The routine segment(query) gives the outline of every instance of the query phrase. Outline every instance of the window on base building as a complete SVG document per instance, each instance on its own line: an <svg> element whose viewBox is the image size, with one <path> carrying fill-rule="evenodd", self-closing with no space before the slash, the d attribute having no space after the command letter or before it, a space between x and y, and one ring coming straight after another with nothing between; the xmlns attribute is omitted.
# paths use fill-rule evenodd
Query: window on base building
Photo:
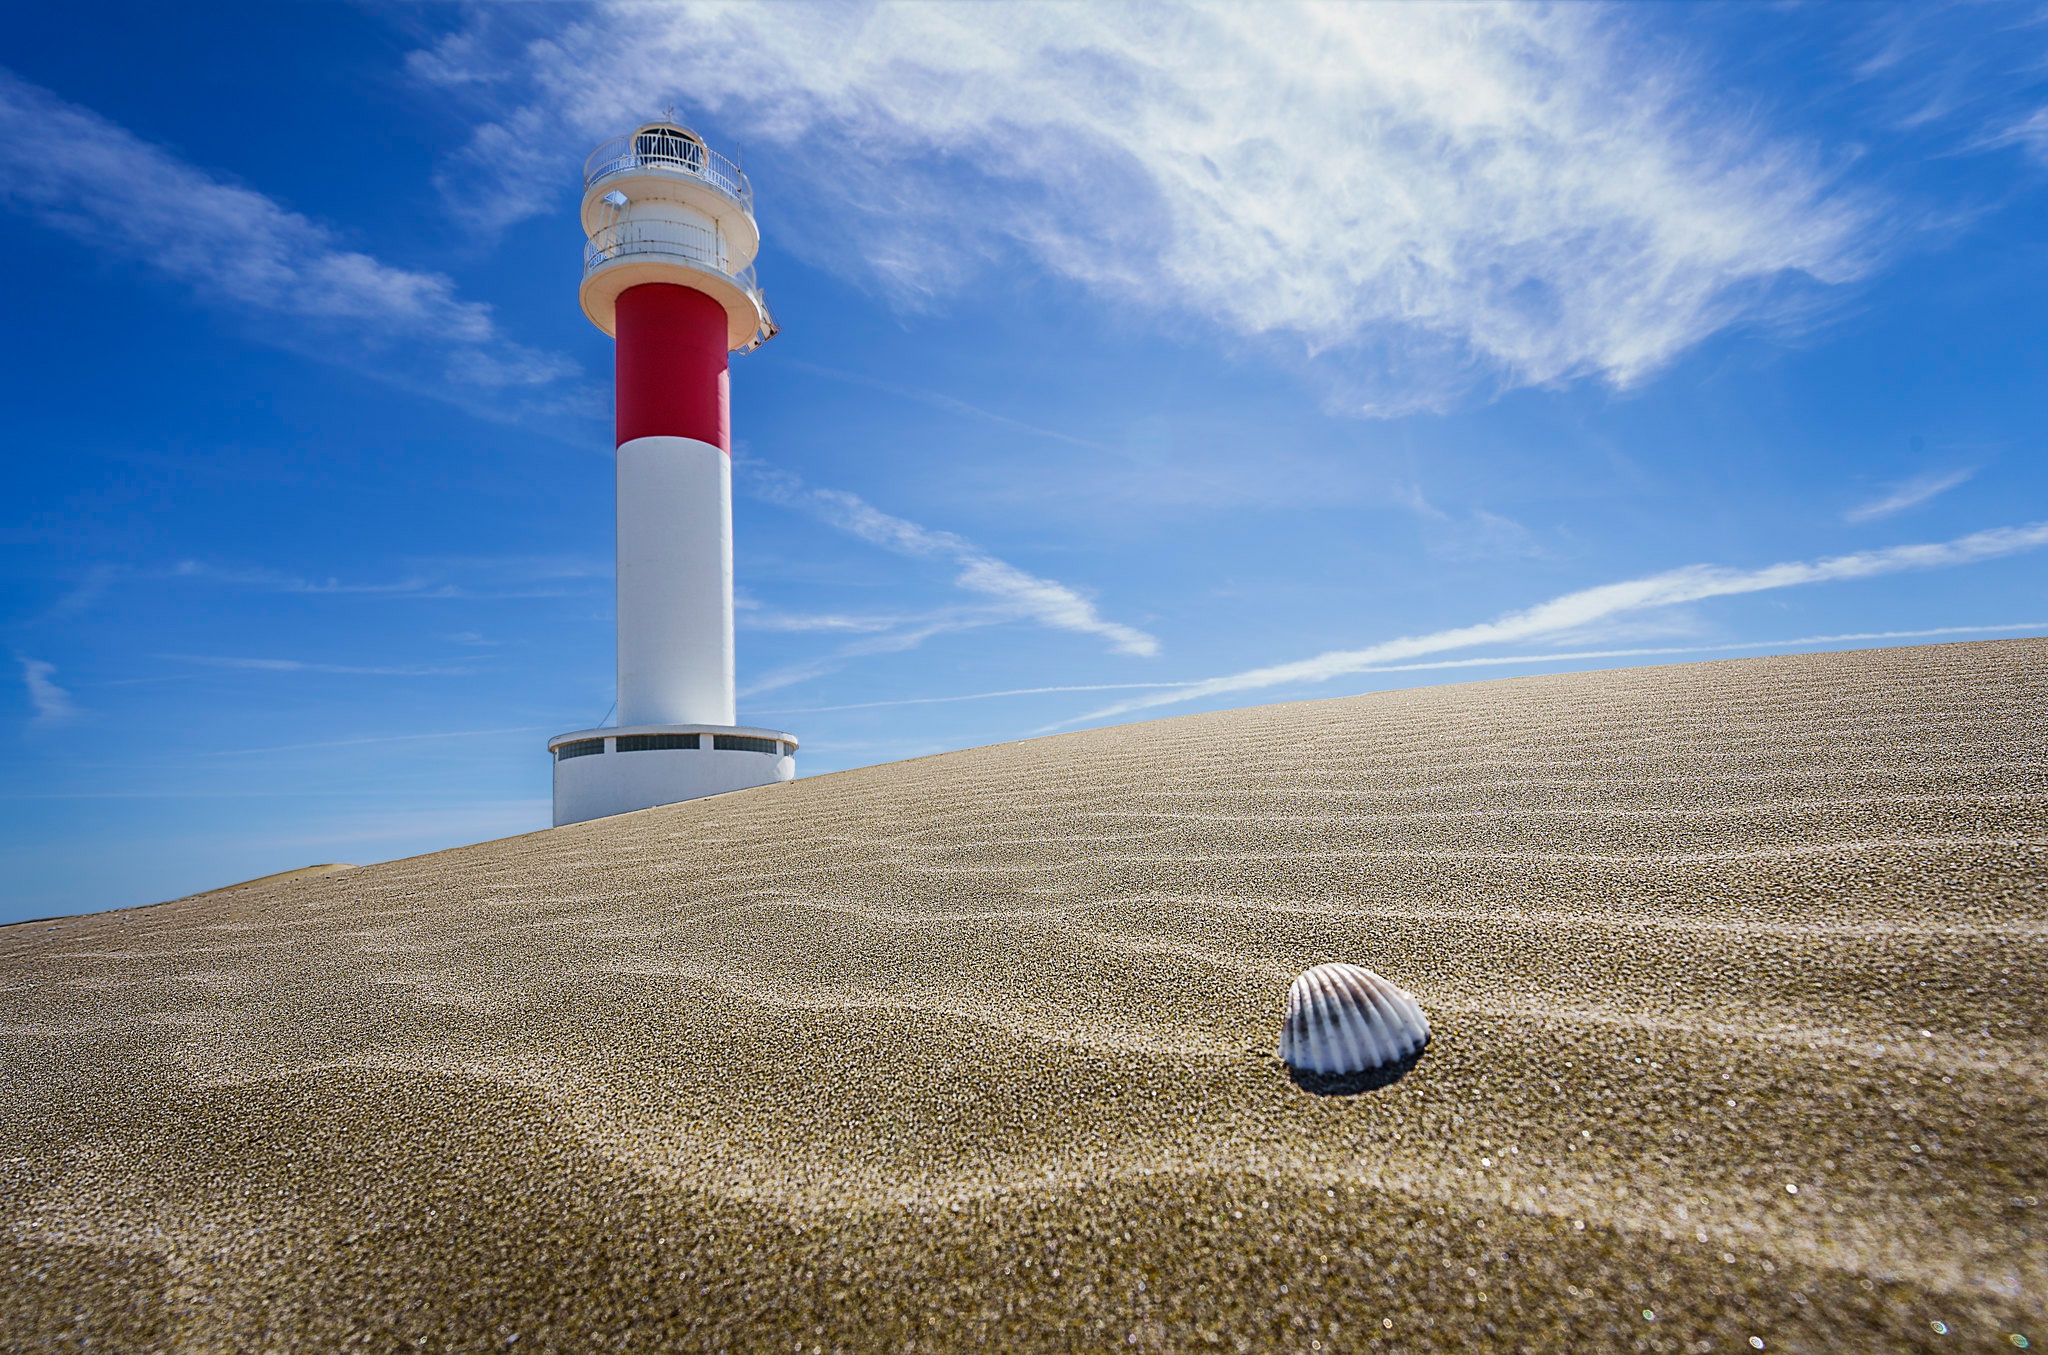
<svg viewBox="0 0 2048 1355"><path fill-rule="evenodd" d="M667 734L623 735L616 738L617 752L695 749L700 747L700 735L695 733L682 734L668 733Z"/></svg>

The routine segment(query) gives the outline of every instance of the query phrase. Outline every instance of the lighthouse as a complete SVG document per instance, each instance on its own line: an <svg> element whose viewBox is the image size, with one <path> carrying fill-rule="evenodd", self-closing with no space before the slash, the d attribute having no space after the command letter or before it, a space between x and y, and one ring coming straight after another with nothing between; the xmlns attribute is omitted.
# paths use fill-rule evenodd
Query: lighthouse
<svg viewBox="0 0 2048 1355"><path fill-rule="evenodd" d="M553 759L554 824L562 825L794 778L797 740L787 732L736 725L728 356L755 350L777 332L751 266L760 246L750 184L740 169L688 128L662 120L600 145L586 161L580 218L587 242L579 300L586 317L615 341L617 540L617 725L556 735L547 743Z"/></svg>

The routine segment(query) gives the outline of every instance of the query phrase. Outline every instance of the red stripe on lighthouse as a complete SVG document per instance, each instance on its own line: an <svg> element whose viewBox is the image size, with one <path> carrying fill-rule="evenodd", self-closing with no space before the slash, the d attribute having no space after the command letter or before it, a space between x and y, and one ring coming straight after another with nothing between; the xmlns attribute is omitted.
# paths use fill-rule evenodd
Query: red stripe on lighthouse
<svg viewBox="0 0 2048 1355"><path fill-rule="evenodd" d="M730 453L728 378L728 317L720 302L694 289L668 283L647 283L628 288L616 302L616 432L619 445L644 436L674 436L698 439Z"/></svg>

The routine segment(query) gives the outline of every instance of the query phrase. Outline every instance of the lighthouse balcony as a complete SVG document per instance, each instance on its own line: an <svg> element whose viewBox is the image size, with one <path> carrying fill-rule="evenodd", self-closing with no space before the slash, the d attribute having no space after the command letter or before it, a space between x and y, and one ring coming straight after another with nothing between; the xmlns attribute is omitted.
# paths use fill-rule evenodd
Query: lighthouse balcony
<svg viewBox="0 0 2048 1355"><path fill-rule="evenodd" d="M733 317L732 347L738 351L750 351L774 336L778 329L751 266L732 270L727 242L719 231L680 221L651 218L619 221L595 231L585 246L585 309L609 333L610 298L633 282L661 280L664 270L678 266L698 275L687 282L718 298ZM595 295L606 297L603 316L591 310ZM598 283L599 273L606 274L605 285Z"/></svg>
<svg viewBox="0 0 2048 1355"><path fill-rule="evenodd" d="M605 141L592 152L585 164L585 191L605 179L622 175L649 173L678 176L700 182L720 191L751 213L754 195L748 178L733 161L710 149L698 136L684 128L652 125L631 134Z"/></svg>
<svg viewBox="0 0 2048 1355"><path fill-rule="evenodd" d="M752 265L736 271L730 267L730 251L720 232L686 222L657 219L623 220L597 230L585 245L585 274L629 255L655 255L675 258L692 266L713 272L743 286L748 292L759 293Z"/></svg>

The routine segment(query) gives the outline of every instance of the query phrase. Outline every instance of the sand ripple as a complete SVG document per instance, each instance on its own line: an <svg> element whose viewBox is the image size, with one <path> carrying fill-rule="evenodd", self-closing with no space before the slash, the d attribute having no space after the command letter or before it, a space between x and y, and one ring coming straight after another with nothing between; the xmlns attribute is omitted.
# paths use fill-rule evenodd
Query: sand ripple
<svg viewBox="0 0 2048 1355"><path fill-rule="evenodd" d="M931 1349L961 1348L1735 1350L2009 1348L2013 1331L2048 1340L2048 998L2048 643L2016 641L1489 683L1194 717L922 759L342 873L274 880L154 908L0 930L0 1247L19 1282L0 1301L4 1344L110 1348ZM1436 1040L1407 1078L1362 1097L1310 1097L1272 1058L1286 982L1319 960L1365 962L1420 995Z"/></svg>

